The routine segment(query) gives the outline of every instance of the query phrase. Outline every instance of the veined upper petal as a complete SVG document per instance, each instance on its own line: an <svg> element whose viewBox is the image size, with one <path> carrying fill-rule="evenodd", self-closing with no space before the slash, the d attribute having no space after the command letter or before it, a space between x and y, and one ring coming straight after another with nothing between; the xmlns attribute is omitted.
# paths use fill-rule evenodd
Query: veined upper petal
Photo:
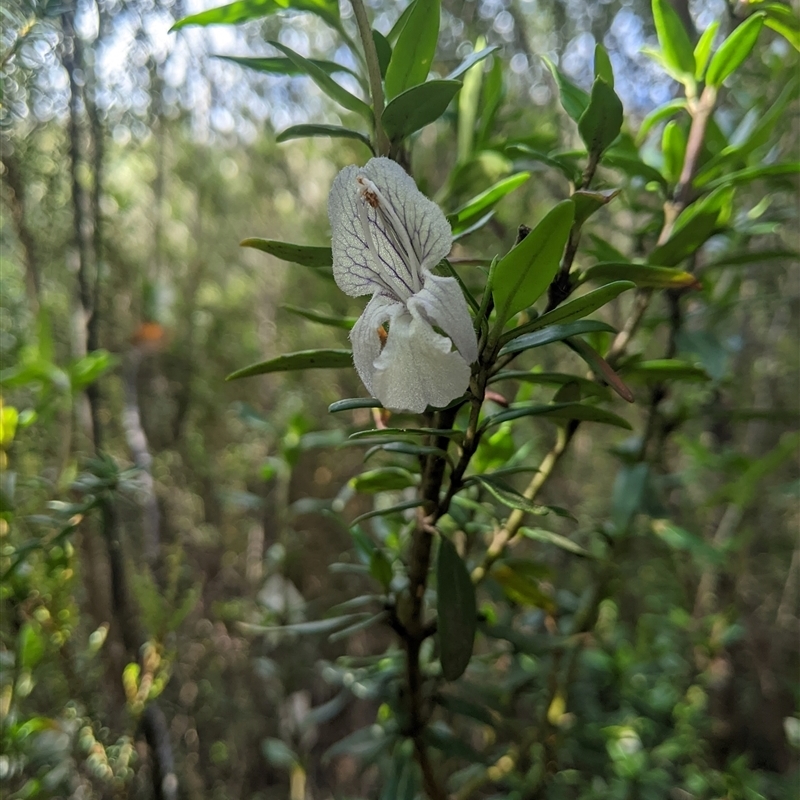
<svg viewBox="0 0 800 800"><path fill-rule="evenodd" d="M452 350L451 340L435 332L415 307L410 307L409 312L403 311L391 319L387 342L374 364L372 379L372 392L386 408L421 413L429 406L442 407L465 392L469 384L471 369L459 352Z"/></svg>
<svg viewBox="0 0 800 800"><path fill-rule="evenodd" d="M433 325L440 327L452 340L458 350L468 364L474 363L478 356L478 348L476 335L465 298L456 280L451 277L442 277L427 273L422 290L409 299L407 307L420 309L424 317Z"/></svg>
<svg viewBox="0 0 800 800"><path fill-rule="evenodd" d="M342 170L334 181L330 194L328 208L332 231L333 271L337 284L347 294L354 296L382 291L404 301L421 289L428 271L449 253L453 242L450 227L441 209L418 190L412 178L395 162L386 158L373 158L362 168L351 166Z"/></svg>

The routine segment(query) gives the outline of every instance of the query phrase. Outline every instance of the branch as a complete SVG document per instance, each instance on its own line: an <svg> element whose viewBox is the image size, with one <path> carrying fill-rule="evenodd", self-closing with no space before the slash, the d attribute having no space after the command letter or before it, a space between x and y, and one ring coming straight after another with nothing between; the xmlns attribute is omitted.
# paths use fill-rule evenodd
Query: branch
<svg viewBox="0 0 800 800"><path fill-rule="evenodd" d="M364 51L368 74L375 125L376 149L378 155L387 155L389 151L389 142L382 125L382 115L385 101L383 91L380 67L371 28L364 5L362 0L350 0L352 5Z"/></svg>

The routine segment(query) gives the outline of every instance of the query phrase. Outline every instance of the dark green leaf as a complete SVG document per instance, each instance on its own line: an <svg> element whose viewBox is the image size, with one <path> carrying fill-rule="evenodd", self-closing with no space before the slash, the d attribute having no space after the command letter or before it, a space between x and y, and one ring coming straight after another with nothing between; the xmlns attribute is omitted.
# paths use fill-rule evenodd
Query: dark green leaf
<svg viewBox="0 0 800 800"><path fill-rule="evenodd" d="M415 3L412 1L407 4L394 24L387 36L387 40L392 46L397 42L398 38L404 27L411 13L413 12Z"/></svg>
<svg viewBox="0 0 800 800"><path fill-rule="evenodd" d="M173 31L192 25L204 26L221 24L226 25L236 24L262 18L285 10L306 11L316 14L335 27L339 21L339 10L337 0L271 0L238 0L240 1L185 17L174 24L169 31Z"/></svg>
<svg viewBox="0 0 800 800"><path fill-rule="evenodd" d="M464 431L453 429L413 428L385 428L383 429L374 429L361 431L351 434L349 438L353 440L361 439L367 437L390 436L432 436L454 438L463 437Z"/></svg>
<svg viewBox="0 0 800 800"><path fill-rule="evenodd" d="M437 626L442 673L447 681L455 681L465 672L471 658L477 622L477 607L474 587L467 569L452 543L447 539L441 536L437 564Z"/></svg>
<svg viewBox="0 0 800 800"><path fill-rule="evenodd" d="M699 283L696 277L690 273L679 269L630 263L602 262L591 266L582 276L582 281L599 281L618 280L631 281L641 288L671 288L698 287Z"/></svg>
<svg viewBox="0 0 800 800"><path fill-rule="evenodd" d="M328 413L335 413L357 409L368 408L382 408L382 404L376 398L348 398L332 403L328 408Z"/></svg>
<svg viewBox="0 0 800 800"><path fill-rule="evenodd" d="M706 84L717 88L743 63L754 47L764 23L764 15L756 12L733 30L714 55L709 65L706 77Z"/></svg>
<svg viewBox="0 0 800 800"><path fill-rule="evenodd" d="M297 76L306 74L306 72L290 59L285 57L242 57L219 55L214 55L213 57L228 61L249 69L270 74ZM309 59L311 63L330 75L338 72L356 75L351 69L333 62L323 60Z"/></svg>
<svg viewBox="0 0 800 800"><path fill-rule="evenodd" d="M498 582L509 599L515 603L544 609L551 612L555 610L555 605L552 598L540 589L541 575L537 575L535 570L531 571L524 568L532 562L525 562L515 559L496 563L492 566L491 573L492 578Z"/></svg>
<svg viewBox="0 0 800 800"><path fill-rule="evenodd" d="M371 558L369 567L371 576L381 584L385 590L388 590L393 577L393 570L390 562L382 550L376 549L373 553Z"/></svg>
<svg viewBox="0 0 800 800"><path fill-rule="evenodd" d="M398 36L386 74L385 85L387 97L394 98L412 87L424 83L430 70L437 45L440 20L440 0L414 0L413 6Z"/></svg>
<svg viewBox="0 0 800 800"><path fill-rule="evenodd" d="M520 336L557 323L562 324L579 320L605 305L623 292L635 287L633 281L616 281L572 300L541 316L524 325L505 334L501 341L509 341Z"/></svg>
<svg viewBox="0 0 800 800"><path fill-rule="evenodd" d="M601 397L608 397L608 389L589 379L562 373L511 370L499 372L488 380L490 384L505 380L515 380L527 383L561 386L573 382L578 384L583 396L595 395Z"/></svg>
<svg viewBox="0 0 800 800"><path fill-rule="evenodd" d="M330 642L336 642L349 637L354 634L369 628L378 623L385 621L388 617L388 611L382 611L367 618L332 633L328 638ZM370 574L372 574L371 566L370 568Z"/></svg>
<svg viewBox="0 0 800 800"><path fill-rule="evenodd" d="M558 270L561 258L572 224L575 205L568 200L560 203L552 209L524 239L502 258L495 268L492 289L499 322L503 323L516 313L532 305L547 289Z"/></svg>
<svg viewBox="0 0 800 800"><path fill-rule="evenodd" d="M678 98L658 107L649 113L643 120L636 137L637 143L643 142L648 133L654 126L663 121L686 109L687 105L685 98Z"/></svg>
<svg viewBox="0 0 800 800"><path fill-rule="evenodd" d="M646 488L649 477L649 466L645 463L638 463L631 465L623 465L618 472L613 488L611 516L618 533L621 534L625 532L633 519L642 507Z"/></svg>
<svg viewBox="0 0 800 800"><path fill-rule="evenodd" d="M254 364L234 372L227 376L225 380L233 380L256 375L277 372L327 368L339 368L352 367L352 354L350 350L336 349L322 349L302 351L283 355L267 361Z"/></svg>
<svg viewBox="0 0 800 800"><path fill-rule="evenodd" d="M545 515L550 511L549 507L534 503L503 481L486 475L477 475L468 477L466 483L477 483L491 494L497 500L506 507L516 510L521 510L536 515Z"/></svg>
<svg viewBox="0 0 800 800"><path fill-rule="evenodd" d="M394 505L390 507L378 509L359 515L350 523L354 525L371 518L379 516L386 516L397 513L400 513L409 509L415 508L423 504L424 500L419 499L408 501Z"/></svg>
<svg viewBox="0 0 800 800"><path fill-rule="evenodd" d="M591 553L565 536L541 529L534 529L522 527L519 532L527 538L540 542L553 545L573 554L588 558L595 558Z"/></svg>
<svg viewBox="0 0 800 800"><path fill-rule="evenodd" d="M358 114L368 121L372 121L373 117L372 110L364 101L352 94L334 80L329 74L309 60L282 44L271 40L269 44L284 53L292 62L315 82L325 94L345 108Z"/></svg>
<svg viewBox="0 0 800 800"><path fill-rule="evenodd" d="M284 625L266 626L240 622L239 626L246 631L250 632L267 634L278 633L291 633L305 635L328 633L353 622L371 616L367 611L359 613L348 614L332 618Z"/></svg>
<svg viewBox="0 0 800 800"><path fill-rule="evenodd" d="M746 168L723 176L704 185L707 190L726 185L737 185L750 182L762 178L783 175L797 174L800 170L800 162L791 162Z"/></svg>
<svg viewBox="0 0 800 800"><path fill-rule="evenodd" d="M450 73L446 77L447 80L455 80L460 78L473 66L486 58L494 52L500 50L499 46L495 45L494 46L486 47L472 53L468 56Z"/></svg>
<svg viewBox="0 0 800 800"><path fill-rule="evenodd" d="M590 367L598 378L604 379L618 395L631 404L635 399L632 393L610 365L594 348L581 338L575 337L565 341L567 346L579 355Z"/></svg>
<svg viewBox="0 0 800 800"><path fill-rule="evenodd" d="M526 145L514 144L507 147L507 152L511 155L516 155L546 164L558 170L570 181L574 183L579 179L580 171L575 160L560 156L554 153L546 154L536 150Z"/></svg>
<svg viewBox="0 0 800 800"><path fill-rule="evenodd" d="M379 31L372 29L372 36L378 59L381 77L385 78L388 66L391 60L392 54L392 47L388 40Z"/></svg>
<svg viewBox="0 0 800 800"><path fill-rule="evenodd" d="M510 409L488 417L483 423L482 428L488 428L506 421L531 416L538 416L561 421L576 420L603 423L631 430L632 426L626 420L619 416L596 406L577 403L556 403L548 405L530 405L523 407Z"/></svg>
<svg viewBox="0 0 800 800"><path fill-rule="evenodd" d="M333 758L344 755L352 757L363 763L375 758L381 753L389 750L396 740L396 735L388 734L381 726L373 724L358 730L341 739L324 753L322 761L326 766Z"/></svg>
<svg viewBox="0 0 800 800"><path fill-rule="evenodd" d="M706 29L700 37L694 49L695 65L695 78L699 81L703 79L708 62L710 57L714 39L719 28L719 22L714 20Z"/></svg>
<svg viewBox="0 0 800 800"><path fill-rule="evenodd" d="M762 264L768 261L778 260L779 261L795 261L800 259L800 253L792 250L767 250L742 253L730 253L719 257L703 265L704 272L730 266L746 266L752 264Z"/></svg>
<svg viewBox="0 0 800 800"><path fill-rule="evenodd" d="M478 215L496 203L506 195L526 182L531 174L527 172L522 172L508 177L496 183L470 200L457 210L447 217L454 229L459 229Z"/></svg>
<svg viewBox="0 0 800 800"><path fill-rule="evenodd" d="M575 223L579 225L586 221L595 212L612 201L619 194L621 190L617 189L609 190L577 190L569 197L575 204Z"/></svg>
<svg viewBox="0 0 800 800"><path fill-rule="evenodd" d="M500 355L517 352L545 345L575 336L602 331L615 332L614 328L606 323L593 320L582 320L560 325L552 325L542 330L520 336L507 344L500 350Z"/></svg>
<svg viewBox="0 0 800 800"><path fill-rule="evenodd" d="M640 177L648 181L654 181L659 183L663 186L667 185L663 175L656 169L643 161L637 156L610 149L605 152L601 158L601 163L606 166L622 171L630 177Z"/></svg>
<svg viewBox="0 0 800 800"><path fill-rule="evenodd" d="M627 379L649 382L660 382L666 380L701 381L707 381L711 379L705 369L694 364L676 359L659 359L647 361L641 361L623 365L620 369Z"/></svg>
<svg viewBox="0 0 800 800"><path fill-rule="evenodd" d="M543 59L550 70L555 80L557 85L562 106L569 116L577 123L588 106L590 101L589 94L572 83L549 58L543 57Z"/></svg>
<svg viewBox="0 0 800 800"><path fill-rule="evenodd" d="M652 0L652 8L656 30L660 47L665 60L675 73L685 75L693 79L696 68L694 50L682 21L668 0Z"/></svg>
<svg viewBox="0 0 800 800"><path fill-rule="evenodd" d="M18 637L19 667L23 670L31 670L41 659L44 654L45 648L45 643L41 632L38 627L29 622L25 622L20 629Z"/></svg>
<svg viewBox="0 0 800 800"><path fill-rule="evenodd" d="M359 141L366 145L372 152L372 145L368 136L360 132L336 125L320 124L301 124L287 128L276 136L276 142L280 143L291 139L315 137L347 138Z"/></svg>
<svg viewBox="0 0 800 800"><path fill-rule="evenodd" d="M366 461L374 454L381 451L386 452L417 456L436 455L448 459L447 453L440 448L430 445L420 445L402 441L380 442L366 452L363 460ZM365 439L358 442L360 444L370 444L373 440Z"/></svg>
<svg viewBox="0 0 800 800"><path fill-rule="evenodd" d="M595 45L594 56L594 78L602 78L609 87L614 88L614 78L612 65L606 49L599 43Z"/></svg>
<svg viewBox="0 0 800 800"><path fill-rule="evenodd" d="M620 132L623 120L623 108L621 102L611 86L603 78L597 77L594 82L589 104L578 122L579 132L589 152L598 157L616 138Z"/></svg>
<svg viewBox="0 0 800 800"><path fill-rule="evenodd" d="M365 472L351 479L349 483L354 490L361 493L372 494L384 491L401 490L417 485L417 476L399 467L382 467Z"/></svg>
<svg viewBox="0 0 800 800"><path fill-rule="evenodd" d="M680 124L673 120L668 122L664 129L662 137L662 151L664 159L663 171L667 180L673 183L677 183L683 167L687 144L686 136Z"/></svg>
<svg viewBox="0 0 800 800"><path fill-rule="evenodd" d="M258 238L248 238L240 241L240 246L254 248L267 253L281 260L315 268L328 267L332 266L332 252L330 247L320 247L301 245Z"/></svg>
<svg viewBox="0 0 800 800"><path fill-rule="evenodd" d="M346 330L351 330L357 318L351 317L343 317L328 315L287 304L281 304L281 308L291 313L317 323L328 326L340 328Z"/></svg>
<svg viewBox="0 0 800 800"><path fill-rule="evenodd" d="M411 88L391 100L385 108L382 118L382 122L389 138L395 142L401 141L414 132L437 120L443 115L453 98L461 87L461 83L457 81L433 80Z"/></svg>

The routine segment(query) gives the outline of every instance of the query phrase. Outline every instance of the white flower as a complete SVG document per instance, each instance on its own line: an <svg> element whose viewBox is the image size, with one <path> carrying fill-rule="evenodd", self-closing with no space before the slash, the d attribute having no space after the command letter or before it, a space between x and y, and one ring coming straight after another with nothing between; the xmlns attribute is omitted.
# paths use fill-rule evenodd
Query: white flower
<svg viewBox="0 0 800 800"><path fill-rule="evenodd" d="M471 371L469 365L478 358L477 342L466 301L455 278L432 275L431 269L451 251L452 231L441 210L418 190L412 178L396 163L386 158L373 158L362 168L348 166L338 174L331 189L328 208L332 231L333 273L338 286L349 296L373 295L351 332L355 367L367 390L387 408L422 413L428 406L441 407L463 394L468 387ZM434 325L444 332L444 336L434 330ZM388 322L388 337L383 325Z"/></svg>

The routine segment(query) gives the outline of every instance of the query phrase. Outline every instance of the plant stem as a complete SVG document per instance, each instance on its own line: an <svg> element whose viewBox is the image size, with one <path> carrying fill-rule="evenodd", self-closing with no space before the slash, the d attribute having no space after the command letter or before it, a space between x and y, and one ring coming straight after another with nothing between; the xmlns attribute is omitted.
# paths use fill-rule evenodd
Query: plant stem
<svg viewBox="0 0 800 800"><path fill-rule="evenodd" d="M390 144L382 125L382 117L385 101L383 91L380 66L369 20L362 0L350 0L353 9L364 51L369 80L371 100L373 108L375 127L376 151L378 155L384 156L389 153Z"/></svg>

